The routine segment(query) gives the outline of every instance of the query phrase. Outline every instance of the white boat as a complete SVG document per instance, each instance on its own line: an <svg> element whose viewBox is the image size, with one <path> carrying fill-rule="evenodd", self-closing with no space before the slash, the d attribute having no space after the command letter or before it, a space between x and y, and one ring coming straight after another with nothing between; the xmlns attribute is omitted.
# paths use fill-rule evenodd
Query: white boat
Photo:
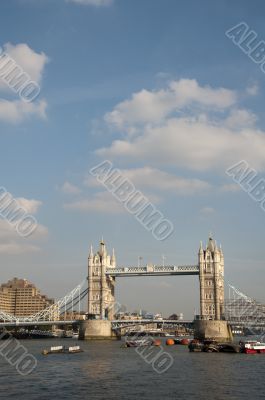
<svg viewBox="0 0 265 400"><path fill-rule="evenodd" d="M249 342L245 342L241 343L242 348L242 352L247 353L245 354L250 354L265 353L265 343L263 343L256 341L247 341Z"/></svg>

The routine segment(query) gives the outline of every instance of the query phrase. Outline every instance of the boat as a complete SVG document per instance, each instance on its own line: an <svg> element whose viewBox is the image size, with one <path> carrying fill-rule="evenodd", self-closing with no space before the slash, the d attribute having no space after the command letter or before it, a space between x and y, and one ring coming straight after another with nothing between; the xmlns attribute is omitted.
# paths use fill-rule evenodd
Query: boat
<svg viewBox="0 0 265 400"><path fill-rule="evenodd" d="M219 353L239 353L240 351L240 346L237 345L233 343L219 343L213 340L205 340L204 342L200 342L199 340L194 339L189 343L188 347L190 351L190 352L194 352Z"/></svg>
<svg viewBox="0 0 265 400"><path fill-rule="evenodd" d="M241 347L241 351L246 354L256 354L265 353L265 343L263 343L256 341L250 341L246 342L240 342Z"/></svg>
<svg viewBox="0 0 265 400"><path fill-rule="evenodd" d="M55 338L55 334L51 331L39 330L35 329L31 330L25 329L20 329L20 330L12 332L11 333L11 334L14 338L19 340L24 339L53 339Z"/></svg>
<svg viewBox="0 0 265 400"><path fill-rule="evenodd" d="M67 348L64 346L54 346L49 349L44 349L42 352L43 355L54 354L70 354L83 352L83 350L79 347L81 346L71 346L68 348Z"/></svg>
<svg viewBox="0 0 265 400"><path fill-rule="evenodd" d="M203 345L204 347L203 343L193 341L192 340L188 346L190 352L202 352L203 350Z"/></svg>
<svg viewBox="0 0 265 400"><path fill-rule="evenodd" d="M68 353L79 353L84 351L79 347L81 346L72 346L68 348Z"/></svg>
<svg viewBox="0 0 265 400"><path fill-rule="evenodd" d="M210 353L214 353L219 352L219 349L217 344L212 343L210 344L204 344L203 348L202 349L203 352Z"/></svg>
<svg viewBox="0 0 265 400"><path fill-rule="evenodd" d="M219 352L228 353L239 353L240 351L240 346L234 343L219 343L218 346Z"/></svg>
<svg viewBox="0 0 265 400"><path fill-rule="evenodd" d="M149 339L140 339L136 340L126 340L125 343L125 347L134 347L147 346L151 346L153 343L153 341Z"/></svg>
<svg viewBox="0 0 265 400"><path fill-rule="evenodd" d="M191 340L190 338L182 337L178 337L174 338L174 343L177 345L190 345L188 344L192 341Z"/></svg>

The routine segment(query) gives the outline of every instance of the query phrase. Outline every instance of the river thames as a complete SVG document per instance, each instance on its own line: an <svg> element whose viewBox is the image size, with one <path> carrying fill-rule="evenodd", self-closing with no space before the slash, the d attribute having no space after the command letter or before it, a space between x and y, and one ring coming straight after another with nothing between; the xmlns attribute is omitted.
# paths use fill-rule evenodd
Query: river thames
<svg viewBox="0 0 265 400"><path fill-rule="evenodd" d="M63 344L67 346L77 343L71 339L63 340L26 340L21 342L37 360L37 366L31 374L23 377L1 355L0 362L1 373L0 380L0 391L1 399L23 399L27 400L44 399L137 399L213 399L217 400L250 399L264 399L265 394L264 381L265 355L255 355L216 353L189 353L187 346L164 346L164 350L170 353L173 357L174 361L171 367L163 374L156 373L148 363L132 348L121 348L122 341L86 342L78 341L85 352L71 355L65 354L56 354L45 356L41 355L42 350L51 346Z"/></svg>

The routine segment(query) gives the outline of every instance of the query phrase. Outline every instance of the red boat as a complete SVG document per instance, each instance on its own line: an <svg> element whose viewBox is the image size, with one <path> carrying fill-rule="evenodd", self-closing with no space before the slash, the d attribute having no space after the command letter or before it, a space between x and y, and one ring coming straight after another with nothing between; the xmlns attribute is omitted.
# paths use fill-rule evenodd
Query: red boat
<svg viewBox="0 0 265 400"><path fill-rule="evenodd" d="M265 353L265 343L263 343L256 341L253 341L249 342L245 342L242 349L243 353L250 354L256 354Z"/></svg>

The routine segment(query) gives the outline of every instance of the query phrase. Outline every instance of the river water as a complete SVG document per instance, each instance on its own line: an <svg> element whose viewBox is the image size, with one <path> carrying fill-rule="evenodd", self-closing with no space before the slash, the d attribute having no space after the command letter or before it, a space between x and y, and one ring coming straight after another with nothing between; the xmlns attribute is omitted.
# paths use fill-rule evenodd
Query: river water
<svg viewBox="0 0 265 400"><path fill-rule="evenodd" d="M252 400L265 398L264 378L265 364L265 354L255 355L215 353L189 353L187 346L164 346L164 350L173 356L173 364L166 372L159 374L138 354L134 348L121 348L121 341L88 342L78 341L85 352L71 355L62 354L43 356L40 351L53 345L72 345L77 342L70 339L62 340L25 340L21 342L37 360L37 366L31 374L22 376L18 373L15 366L10 365L4 357L0 355L0 398L4 400L9 399L29 400L72 399L92 400L97 399L115 400L120 399L151 399L181 399L207 399L224 400L243 399Z"/></svg>

